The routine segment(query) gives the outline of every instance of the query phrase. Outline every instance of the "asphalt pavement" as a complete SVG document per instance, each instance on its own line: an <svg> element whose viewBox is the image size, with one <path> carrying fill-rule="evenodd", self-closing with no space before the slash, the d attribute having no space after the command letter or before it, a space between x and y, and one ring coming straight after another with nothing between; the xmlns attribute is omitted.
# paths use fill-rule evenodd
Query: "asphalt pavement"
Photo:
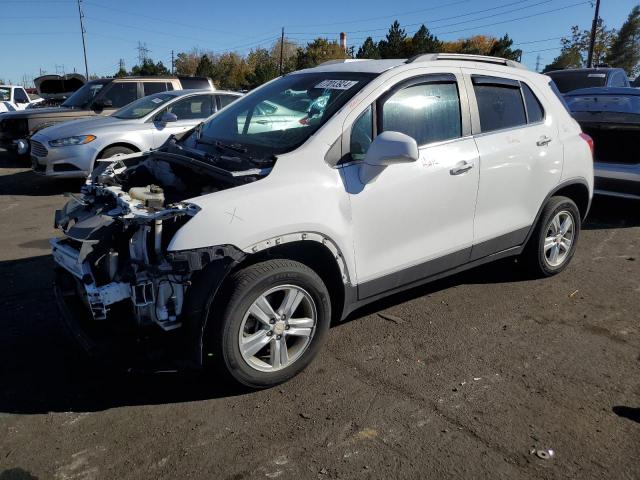
<svg viewBox="0 0 640 480"><path fill-rule="evenodd" d="M357 312L346 322L331 329L325 349L304 373L282 386L261 392L237 392L212 377L174 373L122 374L98 368L72 349L63 333L52 297L52 266L47 239L57 234L52 226L54 209L64 204L64 191L78 191L81 181L53 181L37 176L5 153L0 153L0 480L189 479L322 478L638 479L640 474L640 202L596 198L570 268L554 278L531 280L510 260L486 266L392 297Z"/></svg>

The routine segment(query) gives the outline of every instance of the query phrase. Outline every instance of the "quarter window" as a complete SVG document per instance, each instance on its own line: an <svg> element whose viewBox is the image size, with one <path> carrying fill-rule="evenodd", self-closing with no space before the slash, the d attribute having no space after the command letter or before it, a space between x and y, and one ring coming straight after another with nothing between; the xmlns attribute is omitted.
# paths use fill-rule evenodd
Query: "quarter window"
<svg viewBox="0 0 640 480"><path fill-rule="evenodd" d="M144 95L147 96L152 94L164 92L168 90L167 85L168 87L168 82L143 82L144 91Z"/></svg>
<svg viewBox="0 0 640 480"><path fill-rule="evenodd" d="M486 132L526 125L527 121L523 100L518 82L508 83L474 83L474 89L479 111L481 128L482 132Z"/></svg>
<svg viewBox="0 0 640 480"><path fill-rule="evenodd" d="M218 97L220 101L220 108L224 108L225 107L237 99L239 97L228 95L219 95Z"/></svg>
<svg viewBox="0 0 640 480"><path fill-rule="evenodd" d="M373 134L373 121L372 108L370 105L356 120L353 125L351 130L350 145L350 149L351 159L356 161L363 160L369 147L372 142Z"/></svg>
<svg viewBox="0 0 640 480"><path fill-rule="evenodd" d="M528 123L534 123L541 122L544 118L544 112L541 104L538 99L530 88L525 83L521 83L526 106L528 119Z"/></svg>
<svg viewBox="0 0 640 480"><path fill-rule="evenodd" d="M383 103L381 113L382 131L397 131L413 137L416 141L420 145L457 138L461 137L461 116L460 101L456 82L433 82L409 86L396 92Z"/></svg>

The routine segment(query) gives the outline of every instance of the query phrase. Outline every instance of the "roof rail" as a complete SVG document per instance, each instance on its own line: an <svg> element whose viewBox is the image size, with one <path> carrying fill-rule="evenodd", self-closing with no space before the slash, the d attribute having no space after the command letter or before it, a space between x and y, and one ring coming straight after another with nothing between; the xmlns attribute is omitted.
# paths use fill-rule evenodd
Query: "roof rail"
<svg viewBox="0 0 640 480"><path fill-rule="evenodd" d="M339 64L355 62L366 61L370 59L356 59L346 58L344 59L335 59L326 61L319 64L318 66L326 65Z"/></svg>
<svg viewBox="0 0 640 480"><path fill-rule="evenodd" d="M407 64L417 62L421 62L443 60L472 61L484 63L488 63L523 69L528 69L522 64L515 61L498 57L468 54L446 53L431 53L427 54L422 54L409 58L406 62Z"/></svg>

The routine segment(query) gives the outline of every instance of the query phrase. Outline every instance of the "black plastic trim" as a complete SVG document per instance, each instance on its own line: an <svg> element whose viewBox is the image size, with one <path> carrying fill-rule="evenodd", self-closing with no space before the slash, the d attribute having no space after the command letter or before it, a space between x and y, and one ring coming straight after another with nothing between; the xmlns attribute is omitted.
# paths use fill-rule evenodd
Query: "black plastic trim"
<svg viewBox="0 0 640 480"><path fill-rule="evenodd" d="M481 75L471 75L471 80L474 85L492 85L505 86L515 88L520 88L520 83L518 80L514 80L501 77L497 77Z"/></svg>

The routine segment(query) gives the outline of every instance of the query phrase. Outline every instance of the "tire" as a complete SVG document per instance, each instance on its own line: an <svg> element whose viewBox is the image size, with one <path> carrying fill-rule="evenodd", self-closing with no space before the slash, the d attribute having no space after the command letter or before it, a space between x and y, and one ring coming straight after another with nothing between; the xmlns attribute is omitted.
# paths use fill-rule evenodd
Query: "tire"
<svg viewBox="0 0 640 480"><path fill-rule="evenodd" d="M572 200L563 196L556 196L551 198L545 206L523 254L525 264L533 275L540 277L548 277L559 273L565 269L574 255L581 227L581 216L578 208ZM568 218L571 223L569 227L564 223ZM563 236L562 226L568 229Z"/></svg>
<svg viewBox="0 0 640 480"><path fill-rule="evenodd" d="M114 146L110 147L103 151L99 158L102 159L110 158L118 154L129 154L134 153L134 150L130 148L122 146Z"/></svg>
<svg viewBox="0 0 640 480"><path fill-rule="evenodd" d="M109 147L102 152L98 158L101 159L106 159L121 154L130 154L136 152L132 149L127 147L121 146L112 146L114 147ZM102 163L95 161L93 167L89 175L93 178L102 173L108 164L109 163Z"/></svg>
<svg viewBox="0 0 640 480"><path fill-rule="evenodd" d="M289 260L271 260L252 265L232 274L223 291L218 294L218 298L229 298L220 316L211 320L215 323L207 341L210 348L206 351L216 370L241 385L255 389L267 388L285 382L305 369L316 355L324 342L329 328L331 316L330 298L326 287L318 275L304 264ZM300 299L295 308L279 318L287 299ZM282 353L282 345L286 346L287 355L277 355L278 347ZM265 306L261 299L265 299L269 305ZM265 315L269 310L276 315L270 315Z"/></svg>

